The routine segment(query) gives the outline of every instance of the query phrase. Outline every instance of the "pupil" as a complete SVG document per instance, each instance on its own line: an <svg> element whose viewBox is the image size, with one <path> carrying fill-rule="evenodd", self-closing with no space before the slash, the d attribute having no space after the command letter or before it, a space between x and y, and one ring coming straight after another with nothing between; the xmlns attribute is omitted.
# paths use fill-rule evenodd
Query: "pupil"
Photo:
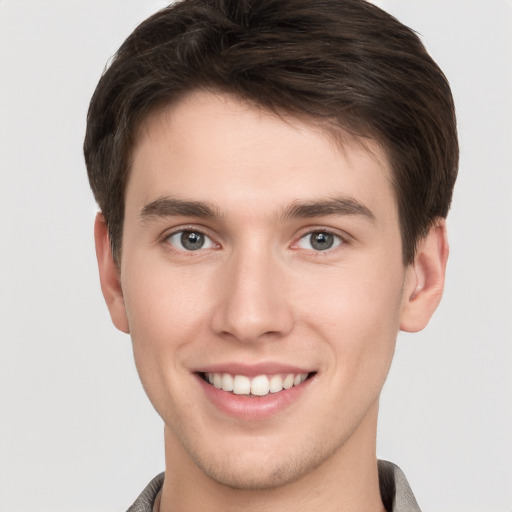
<svg viewBox="0 0 512 512"><path fill-rule="evenodd" d="M203 246L204 242L204 234L194 232L186 231L181 234L181 242L184 248L191 250L198 250Z"/></svg>
<svg viewBox="0 0 512 512"><path fill-rule="evenodd" d="M328 233L319 232L311 234L311 244L314 249L319 250L325 250L329 249L333 246L334 240L333 235Z"/></svg>

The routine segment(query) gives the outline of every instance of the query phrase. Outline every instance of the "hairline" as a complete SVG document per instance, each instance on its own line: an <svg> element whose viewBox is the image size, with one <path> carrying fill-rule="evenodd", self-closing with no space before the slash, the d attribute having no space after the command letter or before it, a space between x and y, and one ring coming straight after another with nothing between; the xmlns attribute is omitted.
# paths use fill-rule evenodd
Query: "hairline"
<svg viewBox="0 0 512 512"><path fill-rule="evenodd" d="M163 98L139 110L129 126L128 138L130 142L125 150L124 158L126 163L125 167L124 186L122 196L123 210L120 222L118 238L116 248L111 236L111 248L114 259L120 268L121 261L126 202L126 192L132 170L134 153L141 136L141 131L150 123L152 118L156 117L166 111L172 110L192 96L201 93L208 93L222 96L239 101L251 108L259 109L263 112L274 116L286 123L297 121L318 131L332 143L337 150L344 152L348 143L356 143L361 145L363 149L377 159L385 158L385 165L389 168L389 176L385 176L390 182L395 206L397 210L403 252L405 242L399 204L399 198L395 168L391 154L391 145L386 143L385 138L374 130L369 129L364 132L355 129L348 123L342 124L334 116L326 117L315 116L295 109L263 104L247 94L231 91L227 88L216 84L212 85L202 84L177 92L173 97ZM382 153L381 155L376 154L365 141L374 142ZM410 263L404 256L404 264Z"/></svg>

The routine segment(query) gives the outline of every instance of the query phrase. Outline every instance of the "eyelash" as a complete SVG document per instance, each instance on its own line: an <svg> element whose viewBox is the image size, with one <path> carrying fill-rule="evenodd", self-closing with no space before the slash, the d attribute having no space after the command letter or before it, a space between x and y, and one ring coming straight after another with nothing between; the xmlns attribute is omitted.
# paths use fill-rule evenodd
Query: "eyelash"
<svg viewBox="0 0 512 512"><path fill-rule="evenodd" d="M216 243L212 237L205 233L203 229L194 228L193 226L188 226L163 234L162 241L168 248L181 254L192 254L201 252L207 249L216 249L221 247L220 244ZM291 249L298 250L303 249L315 255L328 254L338 247L347 243L347 236L344 236L330 229L320 227L311 229L302 233L291 245ZM177 247L171 243L171 239L180 235L183 237L184 233L196 234L200 237L204 237L205 243L207 243L208 247L201 246L195 250ZM334 238L334 245L325 249L316 250L299 246L300 242L316 234L321 235L326 235ZM183 246L183 239L181 243Z"/></svg>
<svg viewBox="0 0 512 512"><path fill-rule="evenodd" d="M172 232L165 233L162 237L162 242L167 245L167 247L182 254L192 253L199 252L203 249L210 249L220 247L204 230L195 228L191 226L173 230ZM202 246L194 250L193 249L189 250L185 248L181 248L177 247L171 243L171 239L180 235L182 236L186 233L198 235L200 237L204 237L205 242L209 244L209 246L205 248Z"/></svg>
<svg viewBox="0 0 512 512"><path fill-rule="evenodd" d="M301 235L293 245L292 248L298 247L306 250L317 255L330 253L338 247L342 245L347 243L346 238L341 235L340 234L329 229L321 228L318 228L309 230ZM311 244L312 240L311 237L316 234L319 235L326 235L333 238L333 246L323 249L318 249L318 250L301 247L299 245L301 241L309 239Z"/></svg>

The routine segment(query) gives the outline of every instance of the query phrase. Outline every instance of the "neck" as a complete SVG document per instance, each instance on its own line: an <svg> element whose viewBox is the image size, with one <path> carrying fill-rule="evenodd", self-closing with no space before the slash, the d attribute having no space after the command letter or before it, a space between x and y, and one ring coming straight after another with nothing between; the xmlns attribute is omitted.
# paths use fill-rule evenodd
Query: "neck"
<svg viewBox="0 0 512 512"><path fill-rule="evenodd" d="M384 512L379 487L377 463L375 451L377 403L374 417L365 418L364 422L345 444L313 470L296 480L275 488L257 489L237 489L218 482L210 477L195 464L167 427L165 431L166 455L166 474L160 502L160 512L185 512L191 510L200 510L204 512L237 512L241 510L249 512L279 512L285 509L313 512Z"/></svg>

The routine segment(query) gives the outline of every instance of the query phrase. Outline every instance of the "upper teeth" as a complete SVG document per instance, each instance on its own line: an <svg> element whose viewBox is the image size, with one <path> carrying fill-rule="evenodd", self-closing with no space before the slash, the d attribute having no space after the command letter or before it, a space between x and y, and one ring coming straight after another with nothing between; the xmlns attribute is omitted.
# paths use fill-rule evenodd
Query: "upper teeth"
<svg viewBox="0 0 512 512"><path fill-rule="evenodd" d="M240 395L249 395L264 396L270 393L274 393L289 389L302 383L307 377L308 373L292 374L260 375L252 378L242 375L234 375L226 373L205 373L206 379L217 388Z"/></svg>

